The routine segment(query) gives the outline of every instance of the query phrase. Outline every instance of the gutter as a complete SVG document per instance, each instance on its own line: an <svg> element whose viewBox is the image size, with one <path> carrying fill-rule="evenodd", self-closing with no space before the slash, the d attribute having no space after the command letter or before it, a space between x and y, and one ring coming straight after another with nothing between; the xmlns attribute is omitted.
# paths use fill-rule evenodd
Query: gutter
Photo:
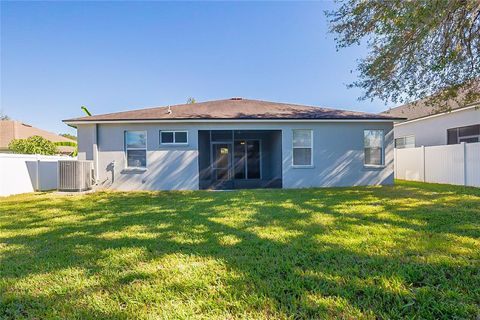
<svg viewBox="0 0 480 320"><path fill-rule="evenodd" d="M111 120L63 120L63 122L70 126L75 127L76 125L85 124L120 123L167 123L171 122L192 123L259 123L263 122L282 123L326 122L392 122L406 120L405 118L384 118L386 119L378 118L344 118L340 119L336 118L314 119L310 118L298 119L277 119L273 118L267 119L225 119L203 118L201 119L137 119L131 120L127 119Z"/></svg>

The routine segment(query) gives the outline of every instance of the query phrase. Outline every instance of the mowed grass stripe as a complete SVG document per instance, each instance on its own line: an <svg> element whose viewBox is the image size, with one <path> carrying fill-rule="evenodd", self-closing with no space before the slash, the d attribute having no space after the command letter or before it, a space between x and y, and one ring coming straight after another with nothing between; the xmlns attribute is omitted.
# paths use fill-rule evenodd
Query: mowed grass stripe
<svg viewBox="0 0 480 320"><path fill-rule="evenodd" d="M321 319L477 318L480 313L480 189L397 181L396 186L284 190L250 190L230 192L103 192L74 196L63 196L52 193L37 193L0 198L0 318L13 319Z"/></svg>

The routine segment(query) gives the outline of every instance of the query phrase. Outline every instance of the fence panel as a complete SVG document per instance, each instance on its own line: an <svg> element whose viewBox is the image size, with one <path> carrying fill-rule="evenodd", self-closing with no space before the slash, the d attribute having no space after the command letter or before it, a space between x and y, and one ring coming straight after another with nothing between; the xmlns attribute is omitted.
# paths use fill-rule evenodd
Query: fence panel
<svg viewBox="0 0 480 320"><path fill-rule="evenodd" d="M57 176L58 160L73 159L72 157L58 156L28 155L18 154L0 154L0 196L5 196L36 191L50 190L57 188Z"/></svg>
<svg viewBox="0 0 480 320"><path fill-rule="evenodd" d="M395 150L395 177L399 179L437 183L473 186L480 187L480 143L472 143L468 144L462 143L462 144L438 146L398 149Z"/></svg>
<svg viewBox="0 0 480 320"><path fill-rule="evenodd" d="M422 148L408 148L404 149L395 149L395 159L402 159L402 161L395 161L395 167L399 170L396 170L397 172L396 178L406 180L420 181L424 181L423 162L423 152Z"/></svg>
<svg viewBox="0 0 480 320"><path fill-rule="evenodd" d="M467 185L472 186L480 187L480 143L471 143L466 145L466 165L467 163L466 172L466 177Z"/></svg>
<svg viewBox="0 0 480 320"><path fill-rule="evenodd" d="M425 147L425 182L442 183L460 185L464 185L464 148L463 144L456 144L458 145L438 146Z"/></svg>

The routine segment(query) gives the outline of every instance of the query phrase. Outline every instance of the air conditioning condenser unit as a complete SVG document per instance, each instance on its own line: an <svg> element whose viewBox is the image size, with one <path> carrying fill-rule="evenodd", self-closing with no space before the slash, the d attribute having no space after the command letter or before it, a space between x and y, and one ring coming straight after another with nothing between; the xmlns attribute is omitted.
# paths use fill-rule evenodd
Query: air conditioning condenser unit
<svg viewBox="0 0 480 320"><path fill-rule="evenodd" d="M93 162L84 160L58 160L58 191L64 191L77 192L86 191L92 189L93 182Z"/></svg>

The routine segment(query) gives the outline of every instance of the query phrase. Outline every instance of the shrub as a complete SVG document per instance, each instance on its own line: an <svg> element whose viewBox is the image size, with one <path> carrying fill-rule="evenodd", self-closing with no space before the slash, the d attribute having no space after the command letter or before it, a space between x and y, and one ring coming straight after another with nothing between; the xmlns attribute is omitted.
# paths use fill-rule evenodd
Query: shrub
<svg viewBox="0 0 480 320"><path fill-rule="evenodd" d="M9 145L9 149L15 153L28 154L54 155L58 153L56 147L54 143L40 136L33 136L26 139L15 139L11 141Z"/></svg>

